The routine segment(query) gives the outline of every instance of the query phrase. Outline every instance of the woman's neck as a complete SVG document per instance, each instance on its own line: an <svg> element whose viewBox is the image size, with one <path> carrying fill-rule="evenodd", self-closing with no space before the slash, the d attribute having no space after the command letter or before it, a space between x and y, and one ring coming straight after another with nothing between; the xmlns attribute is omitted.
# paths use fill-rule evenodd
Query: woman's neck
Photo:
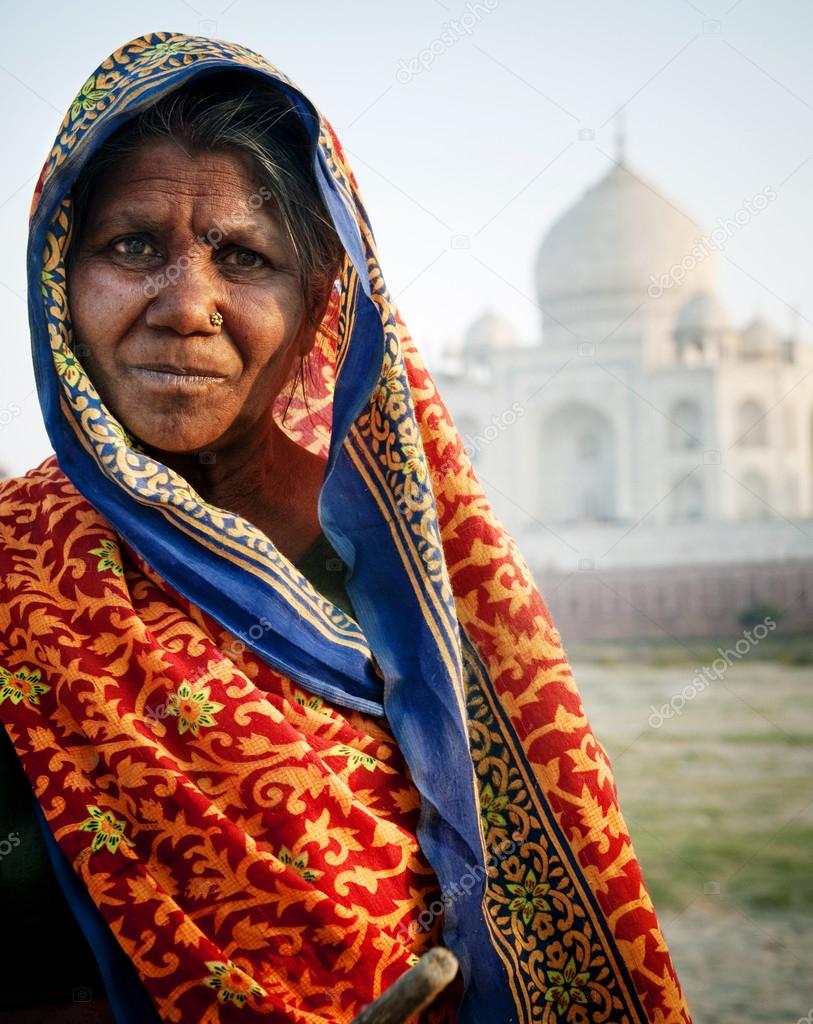
<svg viewBox="0 0 813 1024"><path fill-rule="evenodd" d="M292 440L272 421L267 429L254 431L237 442L210 453L183 453L155 452L156 457L180 474L208 503L241 516L263 531L290 561L297 561L311 546L320 533L317 505L325 470L325 460L309 452Z"/></svg>

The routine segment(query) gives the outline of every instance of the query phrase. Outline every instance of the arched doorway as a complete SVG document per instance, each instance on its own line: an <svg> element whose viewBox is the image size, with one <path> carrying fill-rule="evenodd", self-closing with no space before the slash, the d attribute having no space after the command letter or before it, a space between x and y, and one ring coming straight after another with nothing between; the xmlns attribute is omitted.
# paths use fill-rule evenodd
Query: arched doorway
<svg viewBox="0 0 813 1024"><path fill-rule="evenodd" d="M568 401L555 408L543 421L541 444L540 506L542 519L552 522L604 521L614 519L617 514L617 462L615 430L611 421L603 412L588 404L576 401Z"/></svg>
<svg viewBox="0 0 813 1024"><path fill-rule="evenodd" d="M771 518L772 512L770 487L764 474L756 470L751 469L742 473L739 478L740 487L739 500L739 517L746 520Z"/></svg>
<svg viewBox="0 0 813 1024"><path fill-rule="evenodd" d="M681 399L672 404L670 411L670 426L669 447L673 450L694 450L702 447L703 425L702 409L698 403L691 399Z"/></svg>
<svg viewBox="0 0 813 1024"><path fill-rule="evenodd" d="M767 414L762 403L754 399L747 399L740 403L737 410L737 444L742 447L762 447L768 443L767 424Z"/></svg>
<svg viewBox="0 0 813 1024"><path fill-rule="evenodd" d="M672 520L679 521L704 518L705 513L705 503L703 482L701 478L691 473L676 480L670 495L670 512Z"/></svg>

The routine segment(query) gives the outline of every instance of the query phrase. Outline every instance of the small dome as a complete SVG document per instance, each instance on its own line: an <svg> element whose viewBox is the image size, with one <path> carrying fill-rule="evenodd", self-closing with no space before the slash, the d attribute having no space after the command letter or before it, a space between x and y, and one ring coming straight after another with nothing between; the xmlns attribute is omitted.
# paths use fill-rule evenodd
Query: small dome
<svg viewBox="0 0 813 1024"><path fill-rule="evenodd" d="M772 354L777 352L781 345L781 339L777 331L761 317L756 317L744 328L741 334L742 342L742 352L744 356L755 356Z"/></svg>
<svg viewBox="0 0 813 1024"><path fill-rule="evenodd" d="M517 344L517 335L512 325L504 319L490 312L485 312L471 324L464 335L463 344L464 353L481 355L494 350L514 348Z"/></svg>
<svg viewBox="0 0 813 1024"><path fill-rule="evenodd" d="M676 334L692 334L721 331L728 326L728 318L725 308L716 295L706 292L697 292L679 309L675 326Z"/></svg>

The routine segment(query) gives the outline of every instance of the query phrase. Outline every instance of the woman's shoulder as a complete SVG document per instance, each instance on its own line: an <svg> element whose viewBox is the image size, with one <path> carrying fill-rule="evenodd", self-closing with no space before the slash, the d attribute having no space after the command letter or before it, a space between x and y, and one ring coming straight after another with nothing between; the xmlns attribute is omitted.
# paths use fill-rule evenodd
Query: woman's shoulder
<svg viewBox="0 0 813 1024"><path fill-rule="evenodd" d="M42 553L42 546L48 542L57 543L70 529L81 523L87 524L96 512L61 469L54 455L23 475L0 481L0 582L13 566Z"/></svg>
<svg viewBox="0 0 813 1024"><path fill-rule="evenodd" d="M28 534L38 521L46 529L55 503L62 505L88 503L60 467L56 457L52 455L23 475L0 480L0 534L7 543L15 532L14 525L21 524L28 527Z"/></svg>
<svg viewBox="0 0 813 1024"><path fill-rule="evenodd" d="M73 486L59 466L56 456L51 454L44 461L21 476L0 479L0 509L4 508L7 504L25 501L27 497L40 496L44 490L60 488L67 484Z"/></svg>

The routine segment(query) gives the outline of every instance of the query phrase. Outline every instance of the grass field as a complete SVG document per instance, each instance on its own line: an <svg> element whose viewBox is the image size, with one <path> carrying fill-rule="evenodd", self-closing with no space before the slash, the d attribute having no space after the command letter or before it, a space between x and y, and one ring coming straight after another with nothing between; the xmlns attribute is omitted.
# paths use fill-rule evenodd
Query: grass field
<svg viewBox="0 0 813 1024"><path fill-rule="evenodd" d="M813 1006L813 639L768 638L699 689L690 687L699 670L717 657L718 642L636 645L625 644L567 649L595 732L613 761L622 808L697 1024L796 1024ZM655 712L667 705L673 709L670 718ZM719 640L724 649L737 640Z"/></svg>

